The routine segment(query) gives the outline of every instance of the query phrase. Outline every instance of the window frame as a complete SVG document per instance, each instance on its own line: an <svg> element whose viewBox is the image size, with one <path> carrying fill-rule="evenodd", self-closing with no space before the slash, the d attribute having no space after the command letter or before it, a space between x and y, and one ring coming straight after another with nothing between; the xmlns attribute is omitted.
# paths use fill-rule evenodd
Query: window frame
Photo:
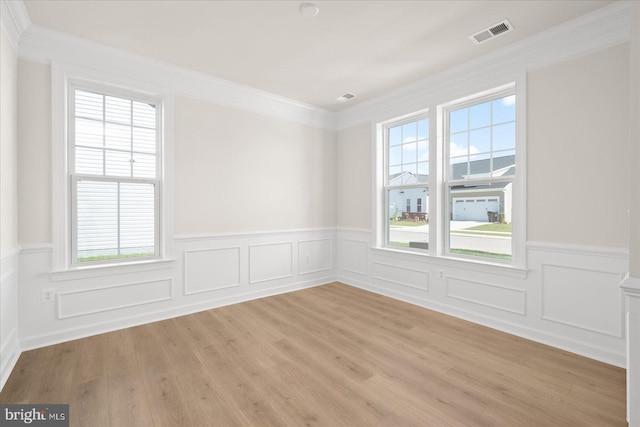
<svg viewBox="0 0 640 427"><path fill-rule="evenodd" d="M144 271L168 268L175 260L175 244L173 240L174 221L173 168L174 163L173 154L173 93L167 88L117 75L69 64L51 62L52 85L51 89L52 120L51 124L52 136L52 173L51 186L53 196L51 201L52 235L52 253L50 279L55 280L84 277L88 274L120 274L125 272ZM72 197L69 126L69 91L69 87L78 83L84 88L121 97L145 100L153 100L155 104L161 106L160 120L156 128L159 135L159 146L156 153L156 177L159 181L156 191L156 201L157 234L155 244L158 248L154 257L109 260L101 262L72 263Z"/></svg>
<svg viewBox="0 0 640 427"><path fill-rule="evenodd" d="M160 205L161 207L162 182L161 178L162 152L163 103L161 98L150 96L144 94L118 88L109 85L75 79L70 79L67 88L67 142L69 194L69 225L71 236L69 247L69 262L71 267L86 266L104 264L127 263L145 260L161 259L162 255L160 242L161 238ZM104 96L111 96L136 102L151 103L155 105L155 178L132 177L111 175L97 175L75 172L76 137L75 120L75 90L94 93ZM119 257L112 259L78 262L78 252L77 183L82 180L118 183L141 183L154 185L154 255L128 258ZM122 249L118 243L118 253ZM129 153L134 154L133 149Z"/></svg>
<svg viewBox="0 0 640 427"><path fill-rule="evenodd" d="M504 260L485 257L451 253L451 220L453 213L453 200L452 188L463 185L470 186L487 186L493 184L508 183L514 186L519 172L518 167L517 154L519 150L517 129L519 120L516 89L515 84L512 86L494 89L481 94L472 95L459 101L452 101L441 106L442 112L441 118L443 129L442 145L443 155L442 197L444 201L443 206L443 220L440 228L443 238L443 254L449 257L501 264L510 265L514 264L515 241L512 230L511 245L511 260ZM451 172L452 168L450 154L451 145L450 140L450 112L456 110L467 108L487 102L491 102L498 99L512 95L516 97L516 109L514 121L516 130L515 141L515 162L516 174L505 177L492 177L492 168L490 167L488 176L465 179L453 179ZM494 152L492 148L489 154L492 162ZM510 150L498 150L502 151L512 151Z"/></svg>
<svg viewBox="0 0 640 427"><path fill-rule="evenodd" d="M428 253L430 249L412 248L407 248L391 245L389 225L390 220L389 209L390 204L389 195L390 191L397 190L426 189L428 195L430 190L431 170L431 147L432 143L431 134L431 118L428 108L406 116L381 123L381 128L383 143L383 169L382 173L383 179L383 198L384 202L382 216L384 224L383 240L382 247L394 250L404 250L409 252L422 253ZM389 185L389 129L393 127L402 126L408 123L417 122L425 119L429 122L427 129L428 135L427 139L428 143L429 161L429 181L420 183L411 184ZM404 199L405 204L410 203L410 199ZM427 207L428 214L429 202L422 205Z"/></svg>
<svg viewBox="0 0 640 427"><path fill-rule="evenodd" d="M394 254L399 257L413 255L431 258L438 264L468 268L469 265L499 274L513 275L526 274L527 269L526 246L526 73L517 73L508 78L496 79L491 83L477 81L459 85L452 85L433 94L431 102L414 100L401 108L402 115L393 115L393 111L398 111L399 106L394 106L372 123L372 132L376 141L373 159L374 168L372 224L374 224L373 249ZM445 249L448 230L444 231L449 221L449 203L445 178L448 171L448 159L445 155L445 133L444 116L445 108L464 103L476 104L478 99L512 91L516 98L516 141L515 156L516 174L512 181L513 185L512 212L513 219L511 260L500 261L496 259L447 253ZM388 206L387 175L388 171L387 156L387 137L386 126L414 119L422 114L429 118L429 182L425 184L429 192L429 199L426 207L429 215L429 249L417 251L412 249L388 245Z"/></svg>

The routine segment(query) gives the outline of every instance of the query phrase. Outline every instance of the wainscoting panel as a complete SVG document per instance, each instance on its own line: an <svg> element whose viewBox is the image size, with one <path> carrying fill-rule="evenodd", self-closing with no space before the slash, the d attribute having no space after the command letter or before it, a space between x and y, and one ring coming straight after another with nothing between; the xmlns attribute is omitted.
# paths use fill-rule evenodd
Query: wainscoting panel
<svg viewBox="0 0 640 427"><path fill-rule="evenodd" d="M448 297L505 311L522 315L526 315L526 293L524 290L467 280L451 277L447 277L447 295Z"/></svg>
<svg viewBox="0 0 640 427"><path fill-rule="evenodd" d="M298 268L299 274L309 274L333 270L333 239L326 238L328 239L310 240L299 241L298 246Z"/></svg>
<svg viewBox="0 0 640 427"><path fill-rule="evenodd" d="M273 280L287 278L293 275L293 242L286 242L282 243L274 243L249 246L249 283L253 284Z"/></svg>
<svg viewBox="0 0 640 427"><path fill-rule="evenodd" d="M233 247L229 248L223 248L188 250L184 250L184 291L185 295L189 295L198 293L223 289L235 286L240 286L240 247Z"/></svg>
<svg viewBox="0 0 640 427"><path fill-rule="evenodd" d="M361 275L367 275L367 255L368 249L366 241L347 238L339 238L339 255L340 263L339 268L344 271Z"/></svg>
<svg viewBox="0 0 640 427"><path fill-rule="evenodd" d="M19 248L3 253L0 257L0 379L0 389L3 387L20 355L21 351L19 339L18 326L18 282Z"/></svg>
<svg viewBox="0 0 640 427"><path fill-rule="evenodd" d="M429 273L424 271L377 262L372 262L372 277L375 279L382 280L386 282L412 288L423 291L429 291Z"/></svg>
<svg viewBox="0 0 640 427"><path fill-rule="evenodd" d="M172 299L173 291L173 285L171 277L164 280L134 283L91 289L59 293L57 298L58 304L58 319L62 319L93 314L102 312L164 301Z"/></svg>
<svg viewBox="0 0 640 427"><path fill-rule="evenodd" d="M448 258L422 255L395 250L373 248L367 243L374 240L372 233L366 230L338 230L337 238L339 246L337 268L338 281L520 336L622 367L626 366L622 294L619 284L628 265L628 254L624 249L595 247L586 247L532 242L527 244L526 269L515 269L496 265L486 265Z"/></svg>
<svg viewBox="0 0 640 427"><path fill-rule="evenodd" d="M588 269L581 269L552 265L542 265L542 315L543 319L608 335L623 338L623 297L619 288L622 277L618 274ZM610 314L619 314L614 317Z"/></svg>

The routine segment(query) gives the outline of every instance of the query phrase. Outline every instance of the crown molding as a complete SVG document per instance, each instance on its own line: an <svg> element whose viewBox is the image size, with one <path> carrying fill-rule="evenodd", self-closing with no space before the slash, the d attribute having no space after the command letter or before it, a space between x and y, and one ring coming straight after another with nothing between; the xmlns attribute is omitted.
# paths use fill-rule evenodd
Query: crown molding
<svg viewBox="0 0 640 427"><path fill-rule="evenodd" d="M8 37L13 49L17 52L21 35L31 24L26 8L22 0L0 0L0 23Z"/></svg>
<svg viewBox="0 0 640 427"><path fill-rule="evenodd" d="M630 3L626 0L620 0L602 8L536 34L476 59L456 66L342 111L337 116L336 130L345 129L366 122L377 122L404 115L423 108L427 105L434 105L448 102L459 97L469 94L463 92L470 86L490 88L514 80L524 71L530 71L589 54L599 50L629 41L631 32L630 17Z"/></svg>
<svg viewBox="0 0 640 427"><path fill-rule="evenodd" d="M154 84L166 88L174 93L217 104L320 128L335 129L336 115L329 111L287 98L164 62L128 52L101 44L35 25L31 25L20 37L18 53L20 58L38 62L67 64L100 71Z"/></svg>

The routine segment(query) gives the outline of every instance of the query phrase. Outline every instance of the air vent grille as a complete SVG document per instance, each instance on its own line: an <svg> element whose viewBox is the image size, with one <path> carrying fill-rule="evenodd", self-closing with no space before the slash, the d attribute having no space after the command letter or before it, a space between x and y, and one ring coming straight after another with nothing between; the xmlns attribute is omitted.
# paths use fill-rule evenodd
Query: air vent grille
<svg viewBox="0 0 640 427"><path fill-rule="evenodd" d="M356 97L356 95L348 92L337 98L337 100L343 102L348 101Z"/></svg>
<svg viewBox="0 0 640 427"><path fill-rule="evenodd" d="M503 21L493 25L474 34L469 36L469 37L474 43L479 44L503 34L513 30L513 27L507 19L503 20Z"/></svg>

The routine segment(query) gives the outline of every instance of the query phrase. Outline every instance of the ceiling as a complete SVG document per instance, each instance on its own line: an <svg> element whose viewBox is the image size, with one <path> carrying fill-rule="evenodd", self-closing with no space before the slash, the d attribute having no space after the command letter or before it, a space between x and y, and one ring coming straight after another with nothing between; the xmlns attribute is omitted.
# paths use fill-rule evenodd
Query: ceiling
<svg viewBox="0 0 640 427"><path fill-rule="evenodd" d="M303 1L241 1L143 0L139 1L75 0L24 0L31 23L163 61L330 110L338 111L489 52L611 3L611 0L570 0L540 1L536 0L466 1L312 1L321 9L315 18L304 17L298 10ZM468 36L507 18L515 30L478 45L474 44ZM336 99L348 91L358 96L350 101L342 103Z"/></svg>

